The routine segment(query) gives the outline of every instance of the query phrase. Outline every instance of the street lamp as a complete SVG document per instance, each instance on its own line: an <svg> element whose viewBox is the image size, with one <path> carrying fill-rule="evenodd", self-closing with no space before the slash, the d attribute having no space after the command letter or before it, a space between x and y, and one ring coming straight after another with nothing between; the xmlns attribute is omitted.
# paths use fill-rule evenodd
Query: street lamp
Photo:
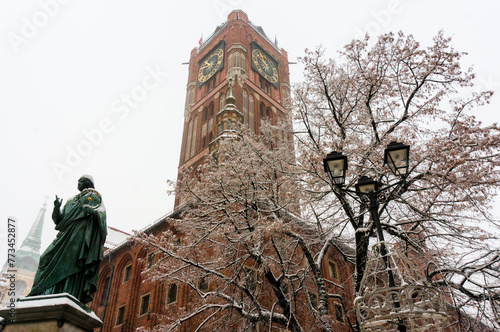
<svg viewBox="0 0 500 332"><path fill-rule="evenodd" d="M400 176L406 178L409 168L409 152L410 146L403 144L404 143L391 142L385 150L384 157L384 165L387 164L391 170L396 176ZM337 186L341 186L345 184L345 177L347 169L347 157L341 153L334 151L329 153L323 161L325 171L328 175L332 183Z"/></svg>
<svg viewBox="0 0 500 332"><path fill-rule="evenodd" d="M347 168L347 157L340 153L333 151L327 155L327 156L324 160L324 168L329 177L331 182L339 187L345 183L345 175Z"/></svg>
<svg viewBox="0 0 500 332"><path fill-rule="evenodd" d="M444 321L447 317L444 311L444 305L442 299L438 296L439 292L434 288L425 284L424 278L419 278L418 286L407 284L403 282L397 285L393 271L399 268L393 259L393 266L391 266L390 259L392 254L388 252L380 222L380 218L378 210L379 204L377 198L380 193L394 186L403 185L406 181L409 169L409 146L401 143L392 142L387 147L384 154L384 164L387 164L394 175L401 178L397 183L380 188L378 182L368 176L362 176L355 186L355 191L344 188L348 157L338 152L333 152L327 155L323 161L325 170L334 186L340 191L357 194L363 203L369 207L370 214L377 232L379 252L383 262L384 271L388 279L388 289L377 289L359 297L356 301L356 309L361 328L367 331L380 331L381 326L387 326L387 322L392 322L392 326L399 331L407 331L407 325L414 331L415 321L422 321L422 317L427 317L433 321ZM366 275L369 271L367 265L363 281L367 280ZM391 311L385 315L380 312L384 310ZM402 265L409 266L413 264L409 262ZM372 280L376 285L378 280ZM404 278L400 274L400 279Z"/></svg>
<svg viewBox="0 0 500 332"><path fill-rule="evenodd" d="M363 198L370 194L370 192L376 192L378 189L378 183L374 180L371 178L366 176L362 176L358 181L356 185L355 184L356 191L360 197L364 200L366 200Z"/></svg>
<svg viewBox="0 0 500 332"><path fill-rule="evenodd" d="M395 142L391 142L387 147L385 151L384 158L384 165L387 164L393 173L397 176L407 177L409 166L409 150L410 146L400 143Z"/></svg>

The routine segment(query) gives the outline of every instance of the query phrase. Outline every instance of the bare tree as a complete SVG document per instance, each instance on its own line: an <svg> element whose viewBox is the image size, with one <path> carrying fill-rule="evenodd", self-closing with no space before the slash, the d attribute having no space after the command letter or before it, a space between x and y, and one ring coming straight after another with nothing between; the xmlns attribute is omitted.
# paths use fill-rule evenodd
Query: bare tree
<svg viewBox="0 0 500 332"><path fill-rule="evenodd" d="M498 327L499 280L500 260L497 235L499 224L488 212L499 184L500 128L495 124L484 127L471 113L491 99L492 91L473 92L473 73L460 67L461 53L451 48L451 40L438 33L430 47L422 48L412 37L400 33L383 35L375 41L355 40L346 46L336 61L326 58L323 50L307 51L301 60L305 67L305 81L295 87L293 104L295 143L291 143L285 126L263 126L259 135L243 130L218 141L218 155L210 156L195 169L184 169L173 192L186 202L180 218L169 220L170 230L160 234L137 234L137 242L163 254L162 259L147 273L150 279L176 283L189 287L192 301L185 308L177 308L166 315L164 325L173 330L185 321L199 329L229 330L236 326L250 329L254 326L287 328L292 331L332 331L332 300L342 305L349 318L345 323L357 330L353 316L353 298L358 295L368 256L368 246L375 235L374 226L366 207L358 198L332 185L324 172L322 160L332 150L341 151L349 157L348 186L353 186L361 176L368 175L380 182L391 186L380 199L378 210L384 231L422 270L430 283L440 288L451 304L467 317L458 316L462 329L474 329L475 324ZM401 141L411 146L410 172L405 182L392 177L382 164L384 149L391 141ZM325 266L333 253L338 254L341 276L337 281L326 274Z"/></svg>
<svg viewBox="0 0 500 332"><path fill-rule="evenodd" d="M218 141L217 156L206 156L206 161L194 169L186 169L176 184L175 194L187 202L180 218L168 220L172 230L158 235L138 234L137 241L162 254L162 258L148 274L150 279L160 279L170 283L174 282L187 286L191 293L189 306L166 314L164 327L175 329L184 322L194 329L231 330L235 328L249 330L258 325L262 328L280 328L292 331L333 331L337 317L334 310L347 312L344 328L353 322L352 269L334 247L343 245L323 235L319 224L312 224L301 220L299 212L300 188L298 178L301 174L295 162L294 147L284 127L264 124L258 136L244 129ZM329 260L333 260L337 271L329 271ZM332 272L343 275L332 277Z"/></svg>
<svg viewBox="0 0 500 332"><path fill-rule="evenodd" d="M424 48L410 35L388 33L372 42L369 38L353 41L344 48L336 61L326 57L322 48L307 52L301 60L305 67L305 81L295 87L294 100L297 162L304 173L302 177L304 218L316 221L341 237L354 236L356 245L355 266L355 293L358 293L366 262L369 242L374 235L374 226L364 205L343 190L331 185L322 168L322 159L331 151L341 151L349 157L348 186L353 186L361 176L367 175L384 184L397 183L382 164L384 149L392 140L411 145L410 170L406 182L396 185L381 198L378 210L384 231L404 249L415 253L429 281L451 293L453 305L470 315L477 315L477 320L490 326L499 327L498 304L500 299L498 223L488 212L499 184L500 129L496 124L484 126L471 114L474 110L488 102L493 92L473 92L473 71L461 69L460 60L464 54L454 50L450 40L440 32L429 47Z"/></svg>

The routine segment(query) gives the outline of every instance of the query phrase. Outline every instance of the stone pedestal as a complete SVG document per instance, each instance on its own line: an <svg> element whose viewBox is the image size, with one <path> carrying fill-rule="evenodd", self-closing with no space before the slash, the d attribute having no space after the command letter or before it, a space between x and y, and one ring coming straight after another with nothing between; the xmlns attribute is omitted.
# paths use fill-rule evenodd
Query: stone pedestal
<svg viewBox="0 0 500 332"><path fill-rule="evenodd" d="M21 298L16 302L9 303L7 308L0 309L0 331L7 332L84 332L89 332L102 325L101 320L86 306L81 303L74 297L65 293L63 294L44 295L38 296Z"/></svg>

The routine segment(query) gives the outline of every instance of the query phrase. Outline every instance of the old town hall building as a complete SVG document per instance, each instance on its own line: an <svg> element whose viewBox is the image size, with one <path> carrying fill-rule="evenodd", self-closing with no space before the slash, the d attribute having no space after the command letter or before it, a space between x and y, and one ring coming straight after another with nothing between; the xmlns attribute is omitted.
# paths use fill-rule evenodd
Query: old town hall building
<svg viewBox="0 0 500 332"><path fill-rule="evenodd" d="M285 50L281 49L267 37L262 28L251 23L243 11L237 10L230 13L226 22L216 28L213 34L197 48L193 49L190 56L184 115L184 125L179 165L179 169L199 164L205 156L217 149L217 139L234 124L247 125L253 132L258 133L262 119L269 119L272 124L280 120L291 121L290 108L290 90L288 58ZM143 272L158 259L156 255L125 241L108 249L101 264L98 287L94 300L89 306L103 322L102 331L134 331L139 327L152 328L160 322L157 314L164 314L168 306L184 307L193 299L186 284L167 284L161 281L145 282ZM323 267L332 280L348 280L351 274L350 268L343 260L339 259ZM154 234L159 234L170 227L166 219L177 217L184 203L182 197L176 197L174 212L157 221L145 230ZM347 330L348 321L342 317L342 310L337 316L339 331ZM180 327L180 331L192 331L188 321Z"/></svg>

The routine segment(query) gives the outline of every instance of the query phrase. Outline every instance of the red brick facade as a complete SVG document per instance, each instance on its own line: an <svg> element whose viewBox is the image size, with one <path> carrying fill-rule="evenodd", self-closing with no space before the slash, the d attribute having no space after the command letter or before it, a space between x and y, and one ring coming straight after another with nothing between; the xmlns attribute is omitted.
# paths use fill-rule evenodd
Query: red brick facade
<svg viewBox="0 0 500 332"><path fill-rule="evenodd" d="M112 250L108 250L101 264L98 287L94 300L90 306L97 316L103 320L102 331L135 331L136 327L142 326L147 327L153 327L158 322L155 316L150 313L161 313L165 305L164 286L161 282L157 283L142 283L144 277L140 274L146 269L147 259L147 252L141 248L133 247L129 241ZM145 314L140 313L142 297L149 294L149 304ZM164 230L169 226L161 220L157 225L157 232ZM122 320L118 322L119 310L123 310Z"/></svg>
<svg viewBox="0 0 500 332"><path fill-rule="evenodd" d="M179 311L200 301L198 296L186 285L178 284L175 300L169 292L170 285L160 280L156 282L142 282L147 276L148 270L147 266L153 262L148 259L148 252L140 247L134 247L129 243L125 243L120 246L107 252L105 258L101 264L98 287L94 301L89 305L97 316L103 320L102 332L119 331L134 331L138 327L151 328L166 320L157 314L175 317ZM332 299L329 307L332 320L332 325L336 331L349 331L348 318L352 324L354 315L351 275L353 271L337 250L331 249L321 269L324 277L331 282L327 282L328 293L341 295L345 310L341 308L341 300ZM148 231L157 234L170 228L168 223L163 219L152 226ZM265 304L274 300L266 301L266 294L273 293L268 285L260 284L261 303ZM182 325L179 331L192 331L203 318L187 322ZM142 306L143 299L149 295L149 303L147 307ZM300 317L301 321L314 323L314 320ZM312 324L310 327L304 326L307 331L315 331ZM303 315L307 315L311 312L304 308ZM159 259L161 255L154 255L154 262ZM110 286L106 287L108 280L110 280ZM214 287L209 282L207 287ZM177 217L173 214L167 217ZM340 305L335 307L334 302ZM305 298L301 302L306 303ZM235 325L235 331L239 330Z"/></svg>
<svg viewBox="0 0 500 332"><path fill-rule="evenodd" d="M258 132L262 118L268 118L273 124L280 120L290 119L288 106L290 95L288 60L286 50L280 49L270 41L261 28L250 23L246 14L241 10L230 12L227 22L216 29L213 35L206 40L199 48L194 48L190 55L188 80L186 93L185 118L180 157L179 162L180 170L184 166L194 166L209 152L208 146L217 136L218 132L216 114L224 108L229 88L228 78L233 78L234 82L232 91L235 101L235 106L243 115L244 123L250 127L254 132ZM251 53L255 43L267 53L277 64L278 81L273 85L257 72L252 66L252 57ZM218 71L207 81L200 86L199 77L200 67L204 65L201 61L205 59L223 41L224 56L222 68ZM178 198L174 207L181 205Z"/></svg>
<svg viewBox="0 0 500 332"><path fill-rule="evenodd" d="M291 121L289 105L290 91L287 53L270 41L261 28L250 23L246 14L240 10L229 13L227 22L216 29L213 35L191 53L186 95L185 118L180 158L179 164L180 168L198 164L209 152L209 145L221 131L221 124L216 121L217 113L225 107L229 88L228 78L233 78L232 91L236 108L243 116L243 123L249 126L252 131L259 133L261 119L268 118L273 124L280 120ZM94 301L90 305L92 309L104 322L102 331L133 331L138 327L155 327L162 319L155 314L169 315L188 307L200 299L184 285L178 284L176 290L161 280L154 282L143 283L149 264L154 263L152 256L145 249L133 246L129 243L124 243L120 246L108 251L101 265L98 288ZM322 268L323 275L332 282L327 284L329 293L340 295L347 312L332 304L341 300L333 300L330 306L331 310L332 325L336 331L348 331L348 315L353 320L352 270L337 250L333 249L328 254L328 258ZM263 77L252 64L252 50L257 47L277 64L277 83ZM199 77L201 67L208 65L209 56L220 47L223 51L223 66L214 73L208 73L209 79L201 83ZM170 228L164 218L148 229L155 235ZM181 326L180 331L191 331L194 322L186 322ZM265 297L270 291L264 284L261 291L262 301L266 302ZM182 205L181 199L176 197L175 210ZM308 315L309 310L303 310L304 315ZM167 217L177 217L175 213ZM154 255L154 260L160 258Z"/></svg>

